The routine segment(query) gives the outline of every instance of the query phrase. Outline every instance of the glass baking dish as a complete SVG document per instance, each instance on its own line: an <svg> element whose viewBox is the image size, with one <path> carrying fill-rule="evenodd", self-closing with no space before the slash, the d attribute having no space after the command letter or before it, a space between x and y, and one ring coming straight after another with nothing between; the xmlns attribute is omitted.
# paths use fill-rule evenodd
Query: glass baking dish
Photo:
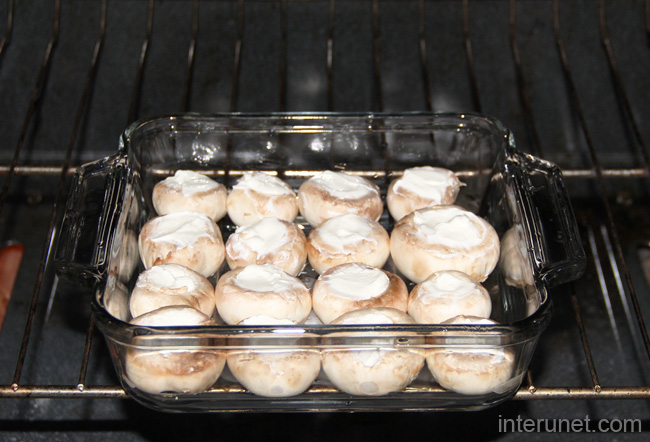
<svg viewBox="0 0 650 442"><path fill-rule="evenodd" d="M177 115L138 121L123 132L117 154L80 167L73 182L54 259L59 274L94 288L92 304L99 329L104 333L120 382L131 397L152 408L169 411L355 411L480 409L499 403L515 394L527 369L537 341L550 319L552 304L548 289L580 277L586 261L560 170L554 164L517 151L512 134L500 122L485 116L466 114L267 114ZM455 203L487 219L501 237L502 260L484 284L492 299L492 317L499 325L336 325L254 326L148 327L129 325L128 297L142 266L138 254L137 235L144 223L155 215L151 200L153 185L181 168L201 171L229 187L246 171L264 171L279 176L296 190L303 181L323 170L341 170L368 178L380 187L384 199L388 183L409 167L425 165L441 166L455 171L465 185ZM321 369L303 393L283 395L280 386L273 397L255 394L237 382L228 366L260 358L291 358L315 360L317 364L337 355L361 355L367 366L401 356L416 357L415 375L395 391L377 393L373 386L353 395L338 389ZM223 366L217 381L198 392L151 391L132 375L128 361L135 353L165 360L186 356ZM469 389L440 386L429 367L437 357L451 354L490 355L508 363L503 376L485 388ZM227 217L218 223L225 241L236 228ZM299 276L310 288L318 275L308 265ZM257 380L271 384L291 372L291 368ZM379 222L390 232L394 222L385 210ZM296 221L308 235L310 227L300 215ZM390 258L384 269L399 274ZM210 282L228 269L226 263ZM473 382L461 376L459 383ZM415 285L405 279L409 290Z"/></svg>

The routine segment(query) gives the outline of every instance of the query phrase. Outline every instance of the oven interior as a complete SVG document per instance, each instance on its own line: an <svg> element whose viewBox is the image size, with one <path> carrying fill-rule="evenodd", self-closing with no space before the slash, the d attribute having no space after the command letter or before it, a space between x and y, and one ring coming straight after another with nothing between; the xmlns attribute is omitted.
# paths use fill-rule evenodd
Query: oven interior
<svg viewBox="0 0 650 442"><path fill-rule="evenodd" d="M193 436L220 429L222 436L264 437L274 432L273 415L254 415L259 425L247 425L251 415L174 416L154 427L160 416L131 402L118 385L105 346L90 314L90 291L55 277L50 261L71 178L77 166L114 153L123 128L140 118L190 111L202 113L304 111L363 112L479 112L498 118L514 133L518 148L559 164L563 171L588 261L583 278L553 291L554 315L537 348L528 375L513 401L480 413L437 414L395 413L382 418L372 414L316 414L290 417L297 430L313 432L315 439L331 438L342 428L354 435L385 437L385 429L398 424L433 436L432 423L470 435L464 424L468 418L481 422L485 437L505 439L512 436L498 433L497 418L523 416L538 418L638 418L647 421L650 392L650 342L646 328L650 312L650 237L648 187L650 176L650 75L650 1L635 0L529 0L285 1L1 0L0 11L0 91L3 147L0 151L0 222L4 251L25 250L0 333L0 431L16 437L50 440L53 435L72 431L80 438L100 434L107 440L160 440L181 421Z"/></svg>

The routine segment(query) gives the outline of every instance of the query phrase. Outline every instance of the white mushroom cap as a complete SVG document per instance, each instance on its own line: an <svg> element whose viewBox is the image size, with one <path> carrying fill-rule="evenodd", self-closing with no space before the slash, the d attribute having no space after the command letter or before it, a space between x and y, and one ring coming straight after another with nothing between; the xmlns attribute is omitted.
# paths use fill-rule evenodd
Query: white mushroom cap
<svg viewBox="0 0 650 442"><path fill-rule="evenodd" d="M298 214L298 204L295 193L289 185L279 178L262 172L246 172L237 182L230 191L227 200L227 207L228 215L235 225L242 226L250 224L266 217L274 217L284 219L292 222Z"/></svg>
<svg viewBox="0 0 650 442"><path fill-rule="evenodd" d="M210 317L215 313L215 299L213 286L204 276L186 267L176 264L162 264L146 270L139 275L129 301L131 316L136 317L162 307L173 305L185 305L193 307Z"/></svg>
<svg viewBox="0 0 650 442"><path fill-rule="evenodd" d="M425 280L414 287L409 296L408 303L408 312L417 323L432 323L436 324L460 315L488 318L491 312L491 299L487 290L479 283L468 275L458 271L448 270L433 273Z"/></svg>
<svg viewBox="0 0 650 442"><path fill-rule="evenodd" d="M233 350L228 352L227 360L231 373L246 389L255 394L267 397L288 397L302 393L311 385L320 372L321 362L320 351L316 348L295 349L289 347L294 344L294 339L286 337L287 348L278 347L267 348L261 343L252 349L242 350ZM238 325L294 325L293 321L286 319L278 319L264 315L258 315L244 320Z"/></svg>
<svg viewBox="0 0 650 442"><path fill-rule="evenodd" d="M156 394L167 392L194 394L200 393L210 388L218 379L225 365L225 352L208 348L189 350L185 348L173 347L164 336L154 335L136 337L132 346L127 349L125 360L125 379L128 384L147 393ZM145 314L131 320L131 324L142 326L196 326L213 325L214 321L194 308L186 306L168 306ZM160 346L155 345L160 342Z"/></svg>
<svg viewBox="0 0 650 442"><path fill-rule="evenodd" d="M251 392L258 395L268 397L285 397L294 396L303 392L309 388L319 374L321 366L321 355L317 349L292 350L284 349L259 349L261 350L239 351L235 350L228 353L227 362L231 372L242 385Z"/></svg>
<svg viewBox="0 0 650 442"><path fill-rule="evenodd" d="M454 203L462 185L454 172L440 167L422 166L406 169L402 176L392 181L387 189L386 202L390 213L395 220L399 220L415 210L435 205L449 205Z"/></svg>
<svg viewBox="0 0 650 442"><path fill-rule="evenodd" d="M111 272L115 274L121 282L128 283L134 274L140 262L138 243L138 239L136 233L132 230L128 230L127 226L123 225L118 228L118 232L115 237L117 238L122 237L121 243L115 243L111 246L116 252L111 252L114 257L111 261L112 268Z"/></svg>
<svg viewBox="0 0 650 442"><path fill-rule="evenodd" d="M424 351L417 348L395 348L392 340L383 346L381 337L376 342L377 346L370 346L362 349L351 344L351 348L337 349L324 349L323 354L323 368L330 381L339 389L350 394L368 396L378 396L401 390L411 383L417 376L424 364ZM413 320L405 313L399 310L391 308L367 308L346 313L332 322L333 325L384 324L414 324Z"/></svg>
<svg viewBox="0 0 650 442"><path fill-rule="evenodd" d="M310 225L315 227L327 220L336 216L349 213L356 214L375 221L379 220L383 211L383 204L380 193L379 188L366 178L347 174L343 172L324 171L304 182L300 187L298 193L298 201L300 212Z"/></svg>
<svg viewBox="0 0 650 442"><path fill-rule="evenodd" d="M189 170L177 170L175 174L157 183L154 187L152 195L152 202L157 213L163 215L176 212L187 211L203 213L213 220L218 221L226 215L226 205L227 191L224 185L213 180L205 175Z"/></svg>
<svg viewBox="0 0 650 442"><path fill-rule="evenodd" d="M330 268L340 264L351 262L359 262L380 268L384 266L390 254L390 241L388 233L378 222L353 214L343 214L327 220L311 231L307 241L307 251L310 264L319 275Z"/></svg>
<svg viewBox="0 0 650 442"><path fill-rule="evenodd" d="M303 323L311 311L311 299L309 291L305 284L299 279L289 275L276 266L268 264L262 265L251 265L233 270L226 273L220 278L215 289L216 297L216 306L219 314L226 323L233 325L253 316L264 315L279 319L289 319L295 323Z"/></svg>
<svg viewBox="0 0 650 442"><path fill-rule="evenodd" d="M102 299L105 310L114 317L124 321L128 321L130 316L129 309L129 292L126 286L122 283L114 276L109 276L107 280L106 286L102 293L103 299Z"/></svg>
<svg viewBox="0 0 650 442"><path fill-rule="evenodd" d="M331 268L319 276L312 289L312 301L314 311L323 322L327 324L344 313L362 308L377 307L391 307L406 312L407 306L408 290L403 280L390 272L360 263L346 263Z"/></svg>
<svg viewBox="0 0 650 442"><path fill-rule="evenodd" d="M139 245L140 255L144 265L147 269L160 264L173 263L182 265L196 271L206 277L213 275L219 268L225 259L225 249L221 233L215 222L203 214L195 212L176 212L170 214L157 217L150 220L143 226L139 236Z"/></svg>
<svg viewBox="0 0 650 442"><path fill-rule="evenodd" d="M226 259L231 269L242 267L252 264L274 264L292 276L297 276L304 267L307 259L307 240L301 228L292 222L277 218L267 217L248 225L239 227L226 241Z"/></svg>
<svg viewBox="0 0 650 442"><path fill-rule="evenodd" d="M470 395L480 395L499 390L499 386L509 381L515 376L514 369L514 350L509 347L481 346L475 348L461 347L439 348L428 350L426 354L426 362L431 373L439 384L443 387L461 394ZM446 321L442 324L476 324L483 325L496 324L493 320L464 316L459 316Z"/></svg>
<svg viewBox="0 0 650 442"><path fill-rule="evenodd" d="M527 247L518 225L515 225L506 231L501 240L501 251L499 261L499 267L504 275L504 279L507 284L518 288L522 288L534 284L534 278L527 252Z"/></svg>
<svg viewBox="0 0 650 442"><path fill-rule="evenodd" d="M419 283L435 272L442 270L456 270L466 273L480 282L485 281L496 265L499 257L499 238L494 229L487 221L468 211L457 206L434 206L415 211L398 221L391 234L391 255L395 264L401 273L414 282Z"/></svg>

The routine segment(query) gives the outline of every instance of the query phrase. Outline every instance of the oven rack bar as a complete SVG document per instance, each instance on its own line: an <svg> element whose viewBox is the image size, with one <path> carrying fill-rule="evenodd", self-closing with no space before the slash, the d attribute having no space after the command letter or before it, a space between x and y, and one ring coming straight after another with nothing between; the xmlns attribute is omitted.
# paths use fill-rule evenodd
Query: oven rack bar
<svg viewBox="0 0 650 442"><path fill-rule="evenodd" d="M589 387L558 387L540 387L532 390L526 387L521 387L514 396L513 400L620 400L624 399L633 400L643 400L650 399L650 387L603 387L598 391ZM0 398L70 398L129 399L127 394L120 386L64 385L34 385L32 386L22 386L16 389L10 386L0 386ZM332 393L336 391L326 387L321 388L313 387L304 393L306 395L328 393ZM219 393L230 394L234 392L231 388L226 391L212 388L208 393L218 395ZM439 391L432 388L426 391Z"/></svg>
<svg viewBox="0 0 650 442"><path fill-rule="evenodd" d="M14 175L57 175L61 173L61 166L52 164L48 165L18 165L12 168L11 165L0 163L0 176L7 175L11 169ZM630 168L602 168L601 173L604 178L650 178L650 172L644 167L632 167ZM595 168L568 168L562 170L562 175L567 178L572 179L597 179L598 174ZM65 171L66 175L71 176L75 174L79 166L69 166ZM225 170L216 169L207 175L218 176L225 174ZM384 171L373 171L372 176L384 176ZM305 171L294 171L293 175L301 175Z"/></svg>
<svg viewBox="0 0 650 442"><path fill-rule="evenodd" d="M54 7L51 37L45 49L37 80L32 92L12 160L0 166L0 175L5 177L0 198L0 213L13 182L12 178L19 175L45 175L60 176L48 234L37 275L14 376L10 384L0 385L0 397L15 398L37 397L58 398L94 397L99 398L123 398L127 396L120 386L93 386L87 375L95 319L89 319L77 385L22 385L21 375L44 274L46 270L55 228L54 221L59 210L66 181L76 168L71 165L71 151L84 148L76 144L85 119L105 36L106 22L106 0L98 1L99 23L98 36L71 133L65 160L61 164L47 165L19 164L20 154L31 124L41 110L37 105L44 93L52 58L56 56L60 22L61 0L53 0ZM638 125L639 119L632 110L607 28L607 6L604 0L599 3L599 26L605 57L612 72L612 87L623 106L619 111L631 129L635 148L643 159L642 163L628 168L609 168L603 166L594 147L576 87L561 30L559 0L552 0L554 35L574 113L580 124L586 142L592 168L564 168L564 175L568 180L581 179L596 180L607 221L600 235L608 243L609 261L616 280L625 281L618 288L621 299L630 299L634 312L633 336L640 336L646 355L650 357L650 342L615 221L606 180L616 178L647 180L650 176L650 159ZM533 384L533 373L528 372L527 385L522 386L515 396L517 400L572 399L650 399L650 386L608 386L605 379L600 379L596 372L592 350L598 347L591 345L576 289L571 287L571 300L576 326L579 331L592 386L538 386ZM508 32L520 98L524 112L525 125L535 153L543 155L549 148L542 145L533 112L529 90L530 82L522 68L516 18L517 0L509 0ZM138 119L140 101L155 17L155 0L148 0L144 33L129 106L128 123ZM475 111L481 112L482 104L471 31L472 25L470 14L473 1L462 0L462 33L470 80L469 85ZM370 9L372 26L372 47L376 108L380 111L384 109L382 86L380 19L389 19L381 16L380 0L373 0ZM239 92L246 14L246 0L238 0L237 26L231 82L230 110L236 112ZM192 1L191 40L188 44L185 81L181 88L182 94L181 111L191 110L190 96L198 35L199 0ZM424 30L425 0L419 0L418 42L419 63L424 84L426 109L435 111L431 96L427 55L428 44ZM287 11L292 2L281 0L281 54L279 96L279 111L287 110ZM334 96L332 76L336 41L334 37L336 0L330 0L327 31L327 110L334 110ZM14 23L14 0L7 0L7 23L4 37L0 41L0 62L11 46ZM650 43L650 10L646 1L646 31ZM592 259L596 268L607 267L593 253ZM228 176L230 169L227 165L223 172ZM591 226L581 230L594 231ZM310 392L319 392L315 386Z"/></svg>

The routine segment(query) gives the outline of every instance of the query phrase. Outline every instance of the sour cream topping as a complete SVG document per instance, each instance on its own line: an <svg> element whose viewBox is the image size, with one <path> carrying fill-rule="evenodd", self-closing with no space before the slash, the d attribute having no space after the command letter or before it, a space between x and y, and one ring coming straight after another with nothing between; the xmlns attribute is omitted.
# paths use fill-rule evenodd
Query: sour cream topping
<svg viewBox="0 0 650 442"><path fill-rule="evenodd" d="M370 221L363 217L352 214L346 214L329 219L316 228L322 241L339 249L343 249L348 245L357 243L366 240L371 240L371 234L373 230L373 226Z"/></svg>
<svg viewBox="0 0 650 442"><path fill-rule="evenodd" d="M140 274L136 284L137 287L145 287L148 283L164 289L172 289L172 290L184 288L189 292L196 290L196 275L193 275L189 269L180 265L172 264L163 264L154 266Z"/></svg>
<svg viewBox="0 0 650 442"><path fill-rule="evenodd" d="M273 196L290 195L295 195L290 186L279 178L262 172L248 172L243 175L233 187L233 189L247 190L251 190L261 194Z"/></svg>
<svg viewBox="0 0 650 442"><path fill-rule="evenodd" d="M361 198L371 193L377 193L376 188L368 181L361 177L347 174L342 172L324 171L310 179L316 184L322 188L332 196L343 199L356 199Z"/></svg>
<svg viewBox="0 0 650 442"><path fill-rule="evenodd" d="M413 220L414 224L425 238L429 244L440 244L455 247L472 247L480 244L484 239L486 232L481 219L472 213L456 207L451 207L439 206L438 208L421 210L415 212Z"/></svg>
<svg viewBox="0 0 650 442"><path fill-rule="evenodd" d="M453 272L443 272L438 273L431 278L429 278L421 283L421 298L424 303L429 303L433 302L437 299L459 299L474 296L481 295L480 289L476 284L471 281L461 278Z"/></svg>
<svg viewBox="0 0 650 442"><path fill-rule="evenodd" d="M167 186L177 191L181 191L184 196L191 196L198 193L213 191L219 188L220 184L206 176L196 172L188 170L178 170L173 176L169 177L161 182Z"/></svg>
<svg viewBox="0 0 650 442"><path fill-rule="evenodd" d="M249 265L236 275L236 284L240 287L246 290L261 292L282 292L298 288L305 287L303 283L298 279L289 275L276 266L269 264L261 265Z"/></svg>
<svg viewBox="0 0 650 442"><path fill-rule="evenodd" d="M425 197L439 204L448 187L456 185L457 179L455 175L452 171L442 168L426 166L416 167L405 170L401 178L396 181L393 189L397 192L408 192Z"/></svg>
<svg viewBox="0 0 650 442"><path fill-rule="evenodd" d="M289 242L289 237L286 225L275 218L264 218L250 225L239 227L234 234L237 235L238 240L231 243L236 252L238 248L236 245L240 242L252 250L263 256L280 248Z"/></svg>
<svg viewBox="0 0 650 442"><path fill-rule="evenodd" d="M173 244L180 248L187 247L195 243L198 238L203 237L212 237L211 233L215 231L216 225L207 216L200 213L183 211L185 212L177 212L155 218L152 222L154 223L151 233L150 240L157 242L165 242Z"/></svg>
<svg viewBox="0 0 650 442"><path fill-rule="evenodd" d="M355 300L367 300L379 296L384 293L389 286L390 280L388 276L380 270L373 267L360 264L352 264L341 268L323 277L323 280L338 296Z"/></svg>

